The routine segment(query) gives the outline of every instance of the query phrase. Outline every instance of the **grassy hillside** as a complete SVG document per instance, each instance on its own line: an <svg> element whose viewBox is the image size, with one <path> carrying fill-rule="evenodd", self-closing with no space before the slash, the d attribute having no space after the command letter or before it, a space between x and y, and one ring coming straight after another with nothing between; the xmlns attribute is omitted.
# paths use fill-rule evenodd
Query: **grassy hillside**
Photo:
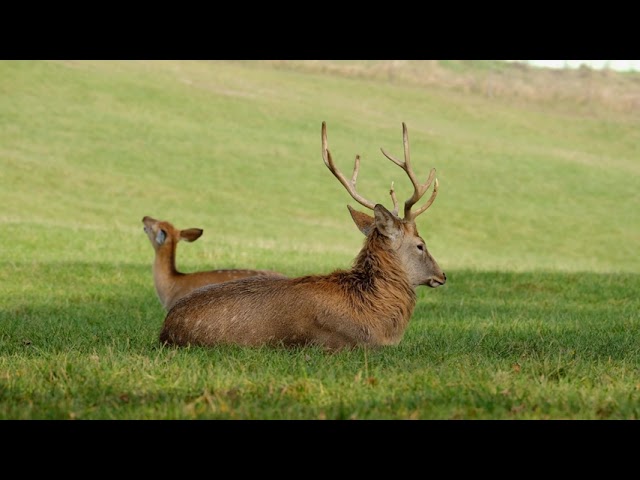
<svg viewBox="0 0 640 480"><path fill-rule="evenodd" d="M430 418L511 416L511 405L502 408L473 395L454 399L437 379L446 363L452 380L463 369L481 367L464 381L477 381L489 393L502 384L489 373L498 370L512 376L522 354L536 361L514 387L537 396L540 376L562 368L556 397L539 401L548 406L520 413L525 417L637 418L638 380L638 292L640 267L640 112L634 106L610 101L611 95L586 95L596 85L614 85L617 96L633 100L638 94L638 75L610 73L586 83L570 72L550 73L497 64L398 62L385 76L384 63L346 62L4 61L0 63L0 369L0 417L13 418L81 418L234 417L228 412L199 409L210 388L233 389L257 398L270 389L290 388L270 403L236 403L235 418L318 417L317 397L327 418L349 417L351 405L364 417L362 403L371 405L368 417L407 417ZM414 169L421 179L436 166L441 190L432 208L418 219L418 229L451 281L441 290L418 289L419 303L404 347L373 354L364 368L362 351L329 358L314 350L298 354L267 351L169 352L157 350L156 339L164 314L155 296L151 274L152 250L141 228L144 214L173 222L178 228L203 227L204 237L177 250L180 270L241 267L274 269L293 276L348 267L363 243L345 208L354 202L325 167L320 154L320 122L327 121L329 146L339 167L349 175L356 152L363 156L358 185L363 196L390 206L388 187L393 180L401 202L412 193L406 175L380 154L379 147L402 156L402 121L408 125ZM385 395L404 390L429 385L440 408L424 409L414 393L400 394L390 403ZM406 363L417 364L429 370L411 385L401 372ZM469 77L481 86L488 75L499 75L501 88L464 88ZM138 366L150 376L140 384L120 381ZM355 397L342 397L346 385L361 372ZM615 406L601 391L603 375L609 375ZM107 384L113 390L113 404L95 400ZM144 409L120 404L119 395L135 396ZM271 365L264 377L247 371L254 363ZM388 387L384 394L371 391L367 377ZM551 92L587 92L582 95L544 95L545 79ZM196 369L169 389L172 375ZM299 392L309 408L296 407L291 392ZM175 355L174 373L161 373ZM526 86L510 89L510 77Z"/></svg>
<svg viewBox="0 0 640 480"><path fill-rule="evenodd" d="M205 229L203 240L183 250L185 263L193 252L198 264L232 254L224 252L241 240L246 247L236 255L250 255L255 249L272 251L289 268L285 253L304 252L307 259L328 249L335 264L347 264L360 246L360 235L352 226L344 205L351 199L323 165L320 155L320 122L327 120L330 147L343 171L350 171L355 153L363 155L359 187L365 196L389 204L387 189L393 179L401 199L410 195L407 178L378 152L380 145L401 156L401 121L408 124L415 169L423 178L435 166L442 188L436 203L419 223L433 253L448 268L630 272L640 269L640 223L636 211L640 170L639 115L604 113L600 116L568 113L447 91L271 68L261 64L209 62L4 62L0 64L2 96L0 101L3 221L7 238L21 238L24 228L53 236L53 243L39 250L17 244L11 258L25 249L30 258L95 261L97 252L116 261L137 264L149 259L148 247L137 234L143 214ZM70 229L79 234L58 244L54 238ZM101 240L88 242L81 232L93 237L102 230Z"/></svg>

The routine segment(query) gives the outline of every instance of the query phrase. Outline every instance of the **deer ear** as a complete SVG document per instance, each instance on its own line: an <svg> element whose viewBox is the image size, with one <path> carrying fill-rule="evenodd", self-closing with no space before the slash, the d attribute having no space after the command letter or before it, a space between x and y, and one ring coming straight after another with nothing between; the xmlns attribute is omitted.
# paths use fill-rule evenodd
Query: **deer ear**
<svg viewBox="0 0 640 480"><path fill-rule="evenodd" d="M366 236L371 232L375 225L375 218L365 213L358 211L354 209L349 205L347 205L352 218L354 222L360 231Z"/></svg>
<svg viewBox="0 0 640 480"><path fill-rule="evenodd" d="M189 228L191 229L186 229L181 231L180 234L180 238L185 240L189 242L192 242L196 240L203 234L203 230L202 229L194 228Z"/></svg>
<svg viewBox="0 0 640 480"><path fill-rule="evenodd" d="M157 233L155 238L156 244L157 242L160 246L161 245L165 242L166 238L166 233L164 230L160 229Z"/></svg>
<svg viewBox="0 0 640 480"><path fill-rule="evenodd" d="M375 222L375 226L379 233L389 238L394 239L396 238L399 232L399 226L397 218L381 204L376 204L374 208Z"/></svg>

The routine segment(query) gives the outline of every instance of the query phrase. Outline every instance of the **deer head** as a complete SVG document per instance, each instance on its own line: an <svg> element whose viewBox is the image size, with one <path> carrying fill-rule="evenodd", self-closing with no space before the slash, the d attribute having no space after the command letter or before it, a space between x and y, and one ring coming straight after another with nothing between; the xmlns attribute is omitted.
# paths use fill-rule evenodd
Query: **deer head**
<svg viewBox="0 0 640 480"><path fill-rule="evenodd" d="M192 228L181 230L174 227L171 223L157 220L146 215L142 220L144 226L144 230L148 237L151 244L156 251L163 249L171 249L172 245L181 240L192 242L196 240L203 234L203 230L198 228Z"/></svg>
<svg viewBox="0 0 640 480"><path fill-rule="evenodd" d="M399 161L381 149L383 154L406 172L414 188L413 195L404 203L404 218L398 217L398 204L394 189L393 182L389 191L394 207L392 212L380 204L375 204L359 194L355 188L360 165L360 156L356 155L353 173L350 181L345 177L336 166L327 145L326 123L322 122L322 152L324 163L345 188L354 200L374 212L374 216L355 210L348 205L353 221L366 237L374 233L387 238L409 280L412 285L426 285L433 288L442 285L446 282L446 276L428 250L424 241L418 232L414 219L430 207L438 192L438 181L435 177L435 168L433 168L424 184L418 182L411 166L407 126L403 123L404 162ZM433 191L427 202L416 210L412 211L413 207L424 195L433 182Z"/></svg>

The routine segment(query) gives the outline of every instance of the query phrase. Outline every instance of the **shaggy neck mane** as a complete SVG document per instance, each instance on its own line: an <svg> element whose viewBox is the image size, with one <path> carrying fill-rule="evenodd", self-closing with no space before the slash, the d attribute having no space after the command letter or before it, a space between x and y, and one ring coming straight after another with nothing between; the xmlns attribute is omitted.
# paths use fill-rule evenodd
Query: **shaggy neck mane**
<svg viewBox="0 0 640 480"><path fill-rule="evenodd" d="M354 261L352 269L344 274L341 282L350 292L363 300L377 298L376 304L378 308L384 309L386 303L389 307L400 304L408 306L410 315L415 303L415 290L409 282L405 272L401 265L395 252L391 247L390 240L374 229L367 237L363 247Z"/></svg>

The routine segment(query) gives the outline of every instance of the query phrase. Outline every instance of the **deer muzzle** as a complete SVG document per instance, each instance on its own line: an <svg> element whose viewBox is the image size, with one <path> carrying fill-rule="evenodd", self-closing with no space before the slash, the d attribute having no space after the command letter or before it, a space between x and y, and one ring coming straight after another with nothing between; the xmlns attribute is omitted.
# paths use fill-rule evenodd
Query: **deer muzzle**
<svg viewBox="0 0 640 480"><path fill-rule="evenodd" d="M445 284L446 282L446 275L443 271L442 274L431 278L426 282L426 285L432 288L436 288L437 287Z"/></svg>

